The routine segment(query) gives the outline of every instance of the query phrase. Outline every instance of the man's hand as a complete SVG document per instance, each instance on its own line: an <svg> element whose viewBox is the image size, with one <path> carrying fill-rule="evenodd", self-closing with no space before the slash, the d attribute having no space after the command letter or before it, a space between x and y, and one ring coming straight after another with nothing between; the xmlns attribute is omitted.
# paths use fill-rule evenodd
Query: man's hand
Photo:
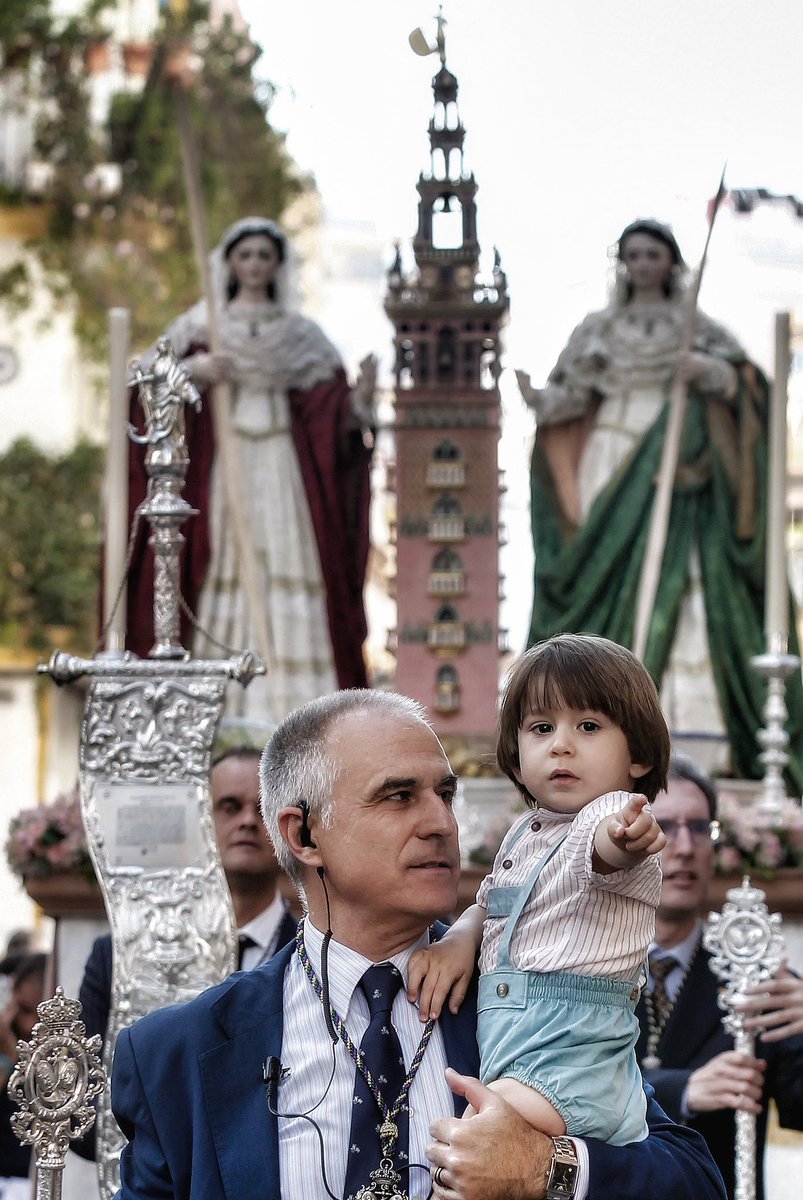
<svg viewBox="0 0 803 1200"><path fill-rule="evenodd" d="M718 1055L689 1076L686 1093L686 1104L691 1113L709 1112L727 1108L758 1114L762 1111L761 1101L766 1063L759 1059L733 1051L727 1051Z"/></svg>
<svg viewBox="0 0 803 1200"><path fill-rule="evenodd" d="M454 1093L465 1097L476 1112L469 1120L443 1117L431 1125L432 1142L427 1150L434 1176L437 1167L443 1167L438 1184L433 1184L433 1194L441 1200L543 1200L553 1149L552 1140L529 1125L507 1102L476 1079L447 1068L446 1079Z"/></svg>
<svg viewBox="0 0 803 1200"><path fill-rule="evenodd" d="M762 1042L776 1042L793 1035L803 1033L803 980L789 972L785 959L775 977L766 983L754 985L745 989L745 994L752 998L738 1008L740 1012L752 1014L745 1021L745 1029L760 1032Z"/></svg>

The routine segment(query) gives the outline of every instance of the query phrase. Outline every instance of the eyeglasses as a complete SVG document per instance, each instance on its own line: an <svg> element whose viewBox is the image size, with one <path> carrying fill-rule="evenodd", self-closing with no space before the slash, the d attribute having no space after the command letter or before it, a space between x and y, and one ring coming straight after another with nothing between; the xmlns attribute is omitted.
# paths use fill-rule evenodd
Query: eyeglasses
<svg viewBox="0 0 803 1200"><path fill-rule="evenodd" d="M689 820L664 819L657 822L669 842L675 841L682 828L686 829L694 845L702 845L708 842L717 842L720 832L720 826L717 820L712 821L702 818L694 818Z"/></svg>

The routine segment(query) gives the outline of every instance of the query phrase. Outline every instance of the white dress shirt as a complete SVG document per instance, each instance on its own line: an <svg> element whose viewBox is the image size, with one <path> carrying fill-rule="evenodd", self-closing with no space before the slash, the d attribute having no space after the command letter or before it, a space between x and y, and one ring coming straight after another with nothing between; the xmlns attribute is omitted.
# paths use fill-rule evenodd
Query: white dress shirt
<svg viewBox="0 0 803 1200"><path fill-rule="evenodd" d="M279 947L277 946L279 926L287 910L287 904L279 890L271 904L256 917L238 928L238 935L248 935L256 945L249 946L243 951L241 970L251 970L269 959Z"/></svg>
<svg viewBox="0 0 803 1200"><path fill-rule="evenodd" d="M283 1068L290 1071L278 1088L278 1113L308 1113L322 1131L323 1159L328 1186L336 1196L343 1196L356 1067L347 1049L340 1040L334 1048L324 1017L323 1007L297 955L293 955L284 979L284 1029L281 1059ZM410 1091L410 1187L402 1185L412 1200L426 1198L432 1185L425 1150L431 1139L429 1132L431 1121L454 1112L453 1098L443 1076L447 1064L442 1034L436 1026ZM282 1200L303 1200L323 1195L321 1143L310 1121L295 1117L279 1117L279 1153ZM357 984L372 961L333 940L327 948L331 1004L343 1020L351 1040L358 1047L369 1022L368 1004ZM392 1016L408 1069L424 1031L416 1006L409 1003L402 987L394 1001ZM306 950L320 980L322 935L306 917L304 928ZM415 949L429 942L425 933L416 945L390 959L406 977L408 960Z"/></svg>
<svg viewBox="0 0 803 1200"><path fill-rule="evenodd" d="M310 1121L297 1116L278 1117L280 1184L283 1200L303 1200L326 1194L322 1182L322 1165L330 1192L339 1197L343 1195L356 1066L342 1041L334 1047L324 1017L323 1007L297 955L293 955L284 980L284 1025L281 1064L288 1073L278 1087L278 1114L309 1114L321 1131L320 1139ZM432 1184L425 1149L432 1140L429 1130L433 1120L454 1114L453 1097L443 1077L447 1063L442 1034L437 1024L409 1093L410 1189L401 1184L412 1200L426 1200ZM357 1047L369 1022L368 1004L357 984L372 961L333 940L327 949L331 1004L343 1020L352 1041ZM408 1069L424 1030L416 1006L409 1003L402 987L394 1002L392 1017ZM323 936L306 917L304 924L305 949L320 981ZM584 1142L575 1140L580 1168L575 1200L586 1200L588 1189L588 1154ZM429 943L425 933L416 944L391 959L406 980L408 962L414 950Z"/></svg>

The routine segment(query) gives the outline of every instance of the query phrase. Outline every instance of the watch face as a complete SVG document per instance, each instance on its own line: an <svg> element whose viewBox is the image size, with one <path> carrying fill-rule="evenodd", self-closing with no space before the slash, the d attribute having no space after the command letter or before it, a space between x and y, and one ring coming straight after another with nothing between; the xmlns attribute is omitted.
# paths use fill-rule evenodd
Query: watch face
<svg viewBox="0 0 803 1200"><path fill-rule="evenodd" d="M567 1164L556 1162L552 1174L549 1186L549 1195L556 1197L574 1197L578 1173L578 1164Z"/></svg>
<svg viewBox="0 0 803 1200"><path fill-rule="evenodd" d="M17 355L13 348L7 345L0 345L0 384L10 382L17 374L19 367L19 363Z"/></svg>

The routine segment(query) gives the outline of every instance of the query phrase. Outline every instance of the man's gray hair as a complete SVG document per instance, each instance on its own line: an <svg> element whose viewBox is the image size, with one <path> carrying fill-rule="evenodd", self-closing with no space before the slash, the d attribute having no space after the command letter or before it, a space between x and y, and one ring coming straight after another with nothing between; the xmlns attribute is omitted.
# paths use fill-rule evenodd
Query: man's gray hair
<svg viewBox="0 0 803 1200"><path fill-rule="evenodd" d="M383 716L396 717L401 721L421 722L431 727L425 708L414 700L396 693L367 689L350 689L336 692L307 703L289 714L274 732L263 753L260 766L260 791L262 814L279 863L297 887L301 888L299 865L279 830L278 813L286 806L302 806L326 828L333 822L332 792L339 773L339 764L332 759L325 746L326 736L333 723L347 714L363 711Z"/></svg>

